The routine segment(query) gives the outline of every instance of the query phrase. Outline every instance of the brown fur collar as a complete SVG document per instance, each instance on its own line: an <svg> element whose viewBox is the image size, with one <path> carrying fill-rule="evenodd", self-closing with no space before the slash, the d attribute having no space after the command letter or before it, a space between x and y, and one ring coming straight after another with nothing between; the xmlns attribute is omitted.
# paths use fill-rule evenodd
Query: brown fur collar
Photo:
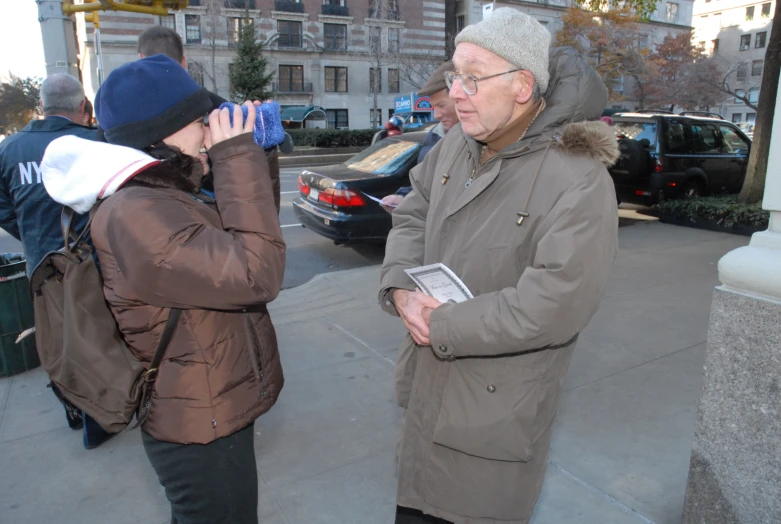
<svg viewBox="0 0 781 524"><path fill-rule="evenodd" d="M203 164L196 157L180 154L172 157L137 174L122 187L128 187L139 186L143 187L175 189L193 194L199 192L204 175Z"/></svg>
<svg viewBox="0 0 781 524"><path fill-rule="evenodd" d="M613 165L619 157L619 150L614 130L604 122L585 121L585 122L572 123L565 125L560 135L556 141L556 147L566 153L574 155L583 155L602 162L607 166Z"/></svg>

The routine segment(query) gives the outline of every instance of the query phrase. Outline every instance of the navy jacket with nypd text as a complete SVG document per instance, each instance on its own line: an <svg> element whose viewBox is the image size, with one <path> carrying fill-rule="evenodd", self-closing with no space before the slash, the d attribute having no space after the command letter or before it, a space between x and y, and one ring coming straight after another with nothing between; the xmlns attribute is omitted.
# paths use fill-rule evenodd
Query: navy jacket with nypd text
<svg viewBox="0 0 781 524"><path fill-rule="evenodd" d="M52 116L32 122L20 132L0 142L0 227L22 242L27 264L28 276L46 253L63 248L63 239L60 226L61 206L49 196L41 180L40 166L46 149L50 142L62 136L71 135L94 140L97 130L76 124L63 117ZM86 214L75 224L78 232L86 223Z"/></svg>

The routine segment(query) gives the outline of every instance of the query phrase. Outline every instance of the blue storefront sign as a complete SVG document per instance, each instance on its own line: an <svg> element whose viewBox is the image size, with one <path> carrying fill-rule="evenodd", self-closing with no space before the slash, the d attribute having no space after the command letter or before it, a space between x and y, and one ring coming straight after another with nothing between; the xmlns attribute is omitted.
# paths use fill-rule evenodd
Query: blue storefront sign
<svg viewBox="0 0 781 524"><path fill-rule="evenodd" d="M408 95L402 96L395 98L395 113L424 112L429 112L433 110L429 97L423 96L419 96L413 92Z"/></svg>

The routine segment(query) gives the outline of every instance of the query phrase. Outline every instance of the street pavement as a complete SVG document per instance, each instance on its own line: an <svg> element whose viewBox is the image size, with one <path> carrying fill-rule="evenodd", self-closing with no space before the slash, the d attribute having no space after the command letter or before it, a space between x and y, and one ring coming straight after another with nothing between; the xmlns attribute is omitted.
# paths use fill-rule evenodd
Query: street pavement
<svg viewBox="0 0 781 524"><path fill-rule="evenodd" d="M659 224L632 210L621 210L620 249L598 313L582 335L572 361L556 423L547 477L533 524L672 524L680 521L699 396L712 290L717 284L717 260L727 252L748 243L748 238ZM404 332L400 321L381 312L376 302L379 267L368 267L319 275L302 286L284 291L270 308L278 333L287 382L276 406L255 424L261 524L393 524L395 484L394 450L400 419L392 388L393 363ZM170 511L161 488L144 455L138 430L126 431L94 451L83 450L80 434L67 429L61 407L45 387L47 379L39 369L0 381L0 523L167 524Z"/></svg>

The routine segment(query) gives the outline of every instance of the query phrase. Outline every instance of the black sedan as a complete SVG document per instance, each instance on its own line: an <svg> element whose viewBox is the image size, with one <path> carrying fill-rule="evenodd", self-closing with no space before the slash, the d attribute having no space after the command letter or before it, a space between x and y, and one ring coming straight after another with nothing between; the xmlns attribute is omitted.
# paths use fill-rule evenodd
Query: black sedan
<svg viewBox="0 0 781 524"><path fill-rule="evenodd" d="M392 227L391 215L381 207L377 200L394 193L401 187L409 185L409 171L415 166L426 132L414 132L383 139L341 164L319 168L314 171L303 171L298 179L300 196L292 202L298 221L305 227L340 244L355 243L383 243Z"/></svg>

